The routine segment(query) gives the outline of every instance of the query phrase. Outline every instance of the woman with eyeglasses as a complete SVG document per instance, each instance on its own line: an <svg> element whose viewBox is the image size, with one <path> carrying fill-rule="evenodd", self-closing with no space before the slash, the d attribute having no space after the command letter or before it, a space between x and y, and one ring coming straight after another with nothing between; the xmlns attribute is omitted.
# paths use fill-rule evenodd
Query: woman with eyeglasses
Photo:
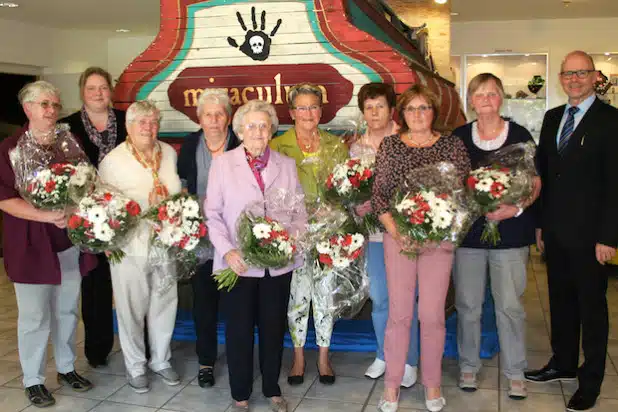
<svg viewBox="0 0 618 412"><path fill-rule="evenodd" d="M298 173L308 205L319 198L318 179L319 162L323 161L325 152L330 157L329 161L335 162L342 161L347 157L347 148L339 138L318 128L321 117L323 96L321 88L309 83L301 83L289 90L288 101L291 116L294 121L294 126L270 143L271 148L295 160ZM301 385L304 381L305 364L304 347L306 340L310 305L315 296L311 264L307 262L304 266L293 272L288 311L288 324L294 347L294 362L288 377L288 384L293 385ZM314 322L319 353L318 368L320 382L324 384L334 384L335 376L329 358L329 348L334 322L332 315L323 310L317 305L313 305Z"/></svg>
<svg viewBox="0 0 618 412"><path fill-rule="evenodd" d="M68 123L73 134L80 138L86 154L95 168L109 152L126 139L125 112L111 107L112 85L112 77L107 71L99 67L89 67L81 75L78 83L83 104L82 109L59 121ZM84 352L90 366L94 368L106 365L108 356L112 349L114 341L112 304L112 286L110 268L105 253L97 254L98 264L93 272L82 280L82 318L84 323L85 335Z"/></svg>
<svg viewBox="0 0 618 412"><path fill-rule="evenodd" d="M372 195L372 207L386 230L383 240L389 303L389 310L384 347L386 364L385 389L377 410L384 412L393 412L398 409L399 389L403 378L408 351L411 324L416 303L415 297L418 280L418 311L420 323L421 343L420 357L422 382L425 388L425 403L428 410L435 412L442 410L446 403L441 392L441 367L445 338L445 324L444 307L450 279L454 246L448 242L443 242L439 247L423 248L417 258L410 258L400 253L410 247L411 240L399 232L391 213L393 199L411 170L441 162L449 162L454 164L462 181L470 170L470 160L463 142L455 136L442 134L434 129L439 113L438 98L425 86L416 83L399 97L396 108L402 123L398 134L385 137L380 146L376 157L375 178Z"/></svg>
<svg viewBox="0 0 618 412"><path fill-rule="evenodd" d="M248 411L255 376L253 372L254 332L257 324L259 340L259 363L262 376L262 393L269 401L270 410L277 412L286 412L288 407L278 384L280 373L286 322L286 315L292 271L303 263L298 258L287 267L262 269L249 267L242 258L236 233L236 223L247 205L265 200L270 192L283 190L289 193L301 194L302 190L294 160L270 149L268 144L279 124L273 105L260 100L252 100L239 108L234 116L232 124L234 131L242 142L241 146L214 158L209 172L205 209L210 238L215 249L213 268L215 272L229 267L239 276L236 285L222 295L226 316L226 348L231 394L234 401L231 411ZM295 236L304 229L307 219L305 209L301 208L287 216L277 216L276 212L264 211L264 215L290 225L290 235Z"/></svg>
<svg viewBox="0 0 618 412"><path fill-rule="evenodd" d="M529 253L529 246L535 243L535 219L529 207L540 193L540 178L536 177L534 195L520 205L501 205L496 211L489 213L475 222L456 253L454 276L458 329L457 334L460 372L459 387L465 392L475 392L478 388L477 375L481 368L480 352L481 318L488 272L493 296L500 342L501 361L500 366L509 383L508 396L513 399L523 399L527 397L524 374L526 368L525 321L525 311L521 299L526 287L526 269ZM473 78L468 87L469 101L478 119L455 130L453 134L461 138L468 151L473 168L477 168L487 155L508 145L533 141L531 134L523 127L500 116L500 109L505 95L501 80L493 74L483 73ZM486 219L500 222L501 241L495 246L480 241Z"/></svg>

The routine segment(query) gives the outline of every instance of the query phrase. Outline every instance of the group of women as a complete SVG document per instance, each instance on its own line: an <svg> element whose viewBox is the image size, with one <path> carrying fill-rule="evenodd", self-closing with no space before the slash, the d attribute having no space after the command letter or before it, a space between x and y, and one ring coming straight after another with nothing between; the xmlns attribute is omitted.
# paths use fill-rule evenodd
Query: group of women
<svg viewBox="0 0 618 412"><path fill-rule="evenodd" d="M440 110L437 98L427 87L415 84L397 98L391 85L379 83L365 84L358 93L358 105L368 125L365 133L348 144L319 128L323 102L321 89L307 82L291 88L287 99L294 126L277 138L278 120L273 105L255 99L238 108L234 116L226 91L207 88L198 100L197 112L201 129L185 138L179 156L171 146L157 139L161 112L147 100L133 103L125 113L111 108L111 76L101 68L88 68L80 79L83 109L65 119L103 180L147 208L184 189L200 198L215 256L199 267L192 279L197 353L199 361L198 382L201 387L214 386L217 354L217 324L220 296L226 322L226 348L233 411L248 411L253 384L254 326L258 327L262 391L273 411L288 411L279 384L284 333L289 329L294 345L294 360L287 379L289 385L303 384L306 363L304 349L311 305L319 350L317 365L321 384L335 384L335 374L328 353L335 318L317 303L313 264L298 257L289 267L261 269L248 266L241 257L235 223L247 204L264 200L270 191L280 189L304 195L309 203L319 195L319 154L328 151L336 161L351 156L375 160L375 180L370 201L355 208L359 216L372 212L378 216L384 230L371 235L366 249L377 346L375 361L367 368L366 376L375 379L385 374L385 388L378 409L385 412L397 411L400 387L411 387L417 380L420 323L420 360L427 410L440 411L446 403L441 391L441 364L445 338L444 308L450 277L454 273L459 320L460 386L465 391L476 391L479 362L480 318L488 267L496 307L504 373L509 381L509 396L518 399L527 397L522 374L525 368L524 312L520 299L525 287L528 246L534 242L534 217L529 209L540 189L522 205L506 205L476 222L459 249L448 243L424 250L414 259L400 253L410 247L410 239L398 231L390 211L395 193L411 170L443 161L453 163L461 180L489 153L510 144L533 140L524 128L499 116L504 93L500 79L490 74L479 75L471 82L468 95L478 120L447 134L435 129ZM26 129L41 147L51 144L61 105L57 88L41 80L24 87L19 97L29 121L22 133L0 144L0 208L6 215L4 230L13 233L5 246L5 268L15 287L19 311L18 330L19 350L27 396L35 406L50 406L55 400L44 385L45 353L48 336L52 337L59 380L78 391L89 390L93 384L75 372L75 332L80 281L86 337L85 352L92 367L105 366L112 344L112 292L118 319L118 331L129 384L139 394L149 390L148 368L170 386L181 382L170 362L170 345L178 302L176 287L156 294L153 284L161 268L148 265L150 227L143 223L123 250L127 254L121 264L108 265L106 257L83 254L67 240L64 214L35 209L18 196L8 155ZM502 242L493 248L480 241L484 218L501 222ZM232 291L219 292L211 273L229 266L240 278ZM307 222L307 211L300 206L291 217L285 215L293 234L302 232ZM277 219L276 211L265 210L265 214Z"/></svg>

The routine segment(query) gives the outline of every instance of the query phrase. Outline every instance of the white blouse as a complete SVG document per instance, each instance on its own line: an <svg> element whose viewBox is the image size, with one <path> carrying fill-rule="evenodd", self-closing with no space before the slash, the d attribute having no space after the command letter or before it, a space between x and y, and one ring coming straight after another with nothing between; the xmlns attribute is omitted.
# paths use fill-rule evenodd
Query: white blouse
<svg viewBox="0 0 618 412"><path fill-rule="evenodd" d="M126 143L122 143L104 157L99 167L99 172L102 182L112 186L139 204L144 214L151 206L149 202L149 195L153 188L153 179L151 170L143 167L134 157L129 150ZM181 189L181 183L177 171L177 154L173 147L161 141L162 158L159 173L159 177L161 181L167 188L170 196L179 193ZM127 244L121 249L129 256L136 256L147 257L150 250L150 241L152 234L151 226L147 221L142 221Z"/></svg>
<svg viewBox="0 0 618 412"><path fill-rule="evenodd" d="M476 121L472 123L472 138L473 142L476 146L482 150L487 151L493 151L498 149L502 147L505 143L507 139L509 130L509 121L504 121L504 127L500 134L496 138L489 140L485 140L481 139L478 129L478 122Z"/></svg>

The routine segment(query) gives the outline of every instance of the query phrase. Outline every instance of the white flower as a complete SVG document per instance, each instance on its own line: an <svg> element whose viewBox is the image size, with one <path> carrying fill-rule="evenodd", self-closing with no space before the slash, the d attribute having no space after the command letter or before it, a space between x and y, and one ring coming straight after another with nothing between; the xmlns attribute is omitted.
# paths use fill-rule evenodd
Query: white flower
<svg viewBox="0 0 618 412"><path fill-rule="evenodd" d="M272 225L272 230L278 232L284 231L283 225L282 227L278 222L273 222Z"/></svg>
<svg viewBox="0 0 618 412"><path fill-rule="evenodd" d="M198 245L199 241L197 238L191 237L187 243L186 244L184 249L189 251L195 249L196 246Z"/></svg>
<svg viewBox="0 0 618 412"><path fill-rule="evenodd" d="M445 229L449 227L450 226L453 219L453 215L450 211L446 210L445 211L441 211L433 216L433 226L439 229Z"/></svg>
<svg viewBox="0 0 618 412"><path fill-rule="evenodd" d="M475 189L479 191L488 192L489 192L494 181L490 178L485 178L483 179L482 179L476 184Z"/></svg>
<svg viewBox="0 0 618 412"><path fill-rule="evenodd" d="M254 236L258 239L266 239L270 238L270 235L271 229L270 225L263 223L258 223L253 227L252 231Z"/></svg>
<svg viewBox="0 0 618 412"><path fill-rule="evenodd" d="M110 242L113 238L114 232L107 223L104 222L99 224L94 224L93 231L95 238L101 241L106 242Z"/></svg>
<svg viewBox="0 0 618 412"><path fill-rule="evenodd" d="M352 188L352 184L350 182L346 177L341 183L337 191L341 194L345 194L349 192Z"/></svg>
<svg viewBox="0 0 618 412"><path fill-rule="evenodd" d="M107 219L107 214L105 208L101 207L102 206L95 205L88 210L88 220L94 224L95 225L98 223L102 223L106 221Z"/></svg>
<svg viewBox="0 0 618 412"><path fill-rule="evenodd" d="M84 163L80 163L75 169L75 173L70 177L70 184L76 186L82 186L86 184L90 177L93 171L90 165Z"/></svg>
<svg viewBox="0 0 618 412"><path fill-rule="evenodd" d="M191 200L186 201L183 206L183 218L187 219L188 218L198 218L199 216L199 206L197 202L195 200L191 199Z"/></svg>
<svg viewBox="0 0 618 412"><path fill-rule="evenodd" d="M350 260L346 259L347 258L336 257L334 258L333 259L333 267L338 268L345 268L349 267L350 263Z"/></svg>
<svg viewBox="0 0 618 412"><path fill-rule="evenodd" d="M327 241L323 241L318 243L317 242L316 249L320 254L330 254L331 250L330 243Z"/></svg>
<svg viewBox="0 0 618 412"><path fill-rule="evenodd" d="M360 248L364 245L364 241L365 239L363 235L359 233L356 233L352 235L352 241L349 247L349 252L353 252Z"/></svg>
<svg viewBox="0 0 618 412"><path fill-rule="evenodd" d="M170 217L175 217L181 210L181 206L178 202L174 202L170 201L171 202L166 202L166 206L167 214Z"/></svg>

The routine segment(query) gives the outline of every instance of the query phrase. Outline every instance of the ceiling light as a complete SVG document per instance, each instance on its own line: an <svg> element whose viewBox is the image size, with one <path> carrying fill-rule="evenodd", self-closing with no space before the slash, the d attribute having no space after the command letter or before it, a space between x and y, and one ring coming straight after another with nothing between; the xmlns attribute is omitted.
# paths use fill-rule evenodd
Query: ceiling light
<svg viewBox="0 0 618 412"><path fill-rule="evenodd" d="M607 52L603 54L606 56L610 56L611 53Z"/></svg>
<svg viewBox="0 0 618 412"><path fill-rule="evenodd" d="M127 33L131 31L128 29L116 29L116 32L119 33Z"/></svg>
<svg viewBox="0 0 618 412"><path fill-rule="evenodd" d="M448 0L433 0L438 4L446 4Z"/></svg>
<svg viewBox="0 0 618 412"><path fill-rule="evenodd" d="M19 7L19 4L12 2L0 2L0 7L14 8Z"/></svg>
<svg viewBox="0 0 618 412"><path fill-rule="evenodd" d="M529 54L525 54L525 57L529 57L531 55Z"/></svg>
<svg viewBox="0 0 618 412"><path fill-rule="evenodd" d="M459 13L457 12L451 12L450 15L453 16L459 16Z"/></svg>
<svg viewBox="0 0 618 412"><path fill-rule="evenodd" d="M481 56L483 57L484 58L488 57L489 56L485 54Z"/></svg>

